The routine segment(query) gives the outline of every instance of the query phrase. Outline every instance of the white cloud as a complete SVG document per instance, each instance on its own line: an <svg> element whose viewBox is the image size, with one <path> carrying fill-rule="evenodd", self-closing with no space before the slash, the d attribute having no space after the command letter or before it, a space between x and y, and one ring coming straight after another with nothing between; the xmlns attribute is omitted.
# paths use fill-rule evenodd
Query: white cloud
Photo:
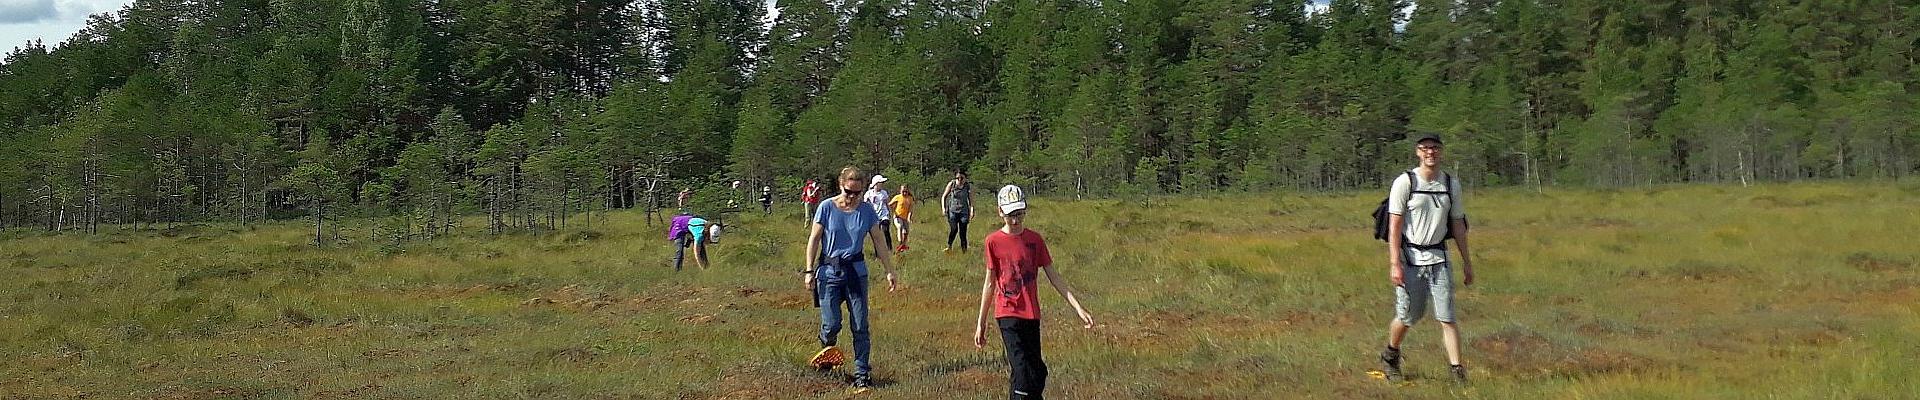
<svg viewBox="0 0 1920 400"><path fill-rule="evenodd" d="M34 39L39 39L49 46L55 46L83 28L89 15L118 10L131 2L130 0L0 0L0 51L9 51Z"/></svg>

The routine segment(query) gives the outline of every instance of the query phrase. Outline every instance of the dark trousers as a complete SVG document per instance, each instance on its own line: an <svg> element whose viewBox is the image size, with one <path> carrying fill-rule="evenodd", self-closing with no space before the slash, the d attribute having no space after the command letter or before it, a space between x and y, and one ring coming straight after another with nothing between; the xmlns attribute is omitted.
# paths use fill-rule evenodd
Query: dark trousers
<svg viewBox="0 0 1920 400"><path fill-rule="evenodd" d="M961 213L956 213L948 212L949 234L947 241L947 247L951 248L957 238L962 251L968 249L967 236L967 227L971 216Z"/></svg>
<svg viewBox="0 0 1920 400"><path fill-rule="evenodd" d="M876 255L885 254L886 251L891 251L895 247L894 242L894 238L892 234L891 222L884 218L878 223L878 227L886 238L887 247L884 252L880 249L874 249Z"/></svg>
<svg viewBox="0 0 1920 400"><path fill-rule="evenodd" d="M1041 354L1040 324L1038 320L1004 317L996 319L1001 332L1010 370L1010 387L1009 398L1014 400L1031 399L1038 400L1042 398L1048 371Z"/></svg>
<svg viewBox="0 0 1920 400"><path fill-rule="evenodd" d="M676 252L674 260L674 267L675 271L679 271L682 269L686 249L691 245L691 233L683 233L679 238L675 240Z"/></svg>

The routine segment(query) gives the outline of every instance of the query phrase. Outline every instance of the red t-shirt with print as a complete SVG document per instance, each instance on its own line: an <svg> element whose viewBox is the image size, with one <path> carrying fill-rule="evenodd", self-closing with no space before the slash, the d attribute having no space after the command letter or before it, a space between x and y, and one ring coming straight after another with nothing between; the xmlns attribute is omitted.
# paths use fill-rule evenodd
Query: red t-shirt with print
<svg viewBox="0 0 1920 400"><path fill-rule="evenodd" d="M1008 234L1001 230L996 230L985 238L983 252L987 269L993 281L992 302L995 318L1008 317L1039 320L1038 290L1037 283L1041 268L1051 265L1052 260L1044 240L1038 232L1028 229L1019 234Z"/></svg>

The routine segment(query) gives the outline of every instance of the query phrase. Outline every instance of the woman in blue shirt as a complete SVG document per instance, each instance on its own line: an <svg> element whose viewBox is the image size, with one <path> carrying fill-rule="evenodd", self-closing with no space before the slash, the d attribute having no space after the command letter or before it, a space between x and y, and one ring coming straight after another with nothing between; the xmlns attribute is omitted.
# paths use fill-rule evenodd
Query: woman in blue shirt
<svg viewBox="0 0 1920 400"><path fill-rule="evenodd" d="M868 272L861 242L869 240L878 248L884 239L875 228L881 219L871 205L860 201L867 186L867 176L855 167L845 167L838 177L843 194L830 199L816 210L806 252L808 256L802 271L805 287L814 291L821 309L822 325L819 338L823 348L811 362L816 368L829 369L840 363L842 356L835 344L841 325L841 304L845 304L854 344L854 387L862 390L872 386L870 358L870 332L868 322ZM884 268L889 292L897 290L897 281L887 257L877 257Z"/></svg>

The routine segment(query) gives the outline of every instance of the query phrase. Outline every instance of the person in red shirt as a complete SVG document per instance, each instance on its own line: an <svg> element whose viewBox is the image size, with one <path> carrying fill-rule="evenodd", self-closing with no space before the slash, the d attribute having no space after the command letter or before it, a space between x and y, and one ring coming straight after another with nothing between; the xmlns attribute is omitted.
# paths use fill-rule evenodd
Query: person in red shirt
<svg viewBox="0 0 1920 400"><path fill-rule="evenodd" d="M809 179L801 189L801 198L805 206L803 213L803 219L807 219L807 225L811 226L812 223L811 218L814 214L821 200L819 187L816 181Z"/></svg>
<svg viewBox="0 0 1920 400"><path fill-rule="evenodd" d="M999 191L997 198L1004 227L986 236L983 245L986 268L981 294L980 310L973 334L975 348L984 348L986 342L987 316L990 309L999 328L1010 368L1010 399L1042 399L1048 371L1041 354L1037 277L1043 272L1051 284L1073 308L1088 330L1094 327L1093 318L1082 306L1069 285L1055 270L1045 241L1039 233L1025 228L1023 224L1027 211L1026 196L1021 188L1009 184Z"/></svg>

